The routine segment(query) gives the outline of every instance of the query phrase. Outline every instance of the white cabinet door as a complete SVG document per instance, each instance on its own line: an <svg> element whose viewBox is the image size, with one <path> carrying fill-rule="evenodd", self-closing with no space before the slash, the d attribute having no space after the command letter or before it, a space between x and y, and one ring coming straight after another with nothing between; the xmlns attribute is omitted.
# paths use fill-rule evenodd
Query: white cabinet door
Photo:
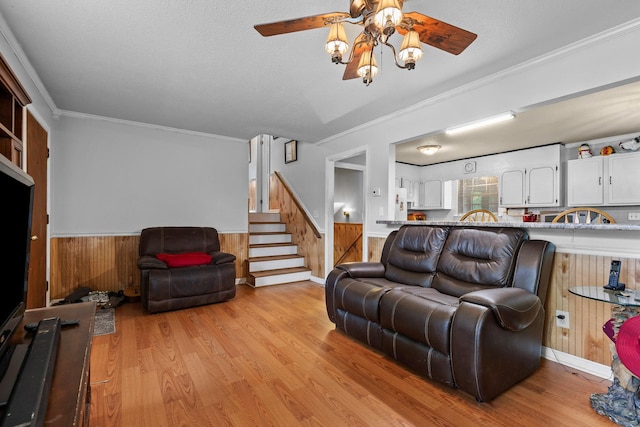
<svg viewBox="0 0 640 427"><path fill-rule="evenodd" d="M412 191L411 189L412 197L411 201L415 206L419 206L421 201L420 198L420 184L422 183L418 180L414 180L412 183Z"/></svg>
<svg viewBox="0 0 640 427"><path fill-rule="evenodd" d="M603 157L593 157L586 159L569 160L567 163L567 206L593 206L602 205L604 201L604 188Z"/></svg>
<svg viewBox="0 0 640 427"><path fill-rule="evenodd" d="M442 181L438 180L430 180L424 182L424 207L428 209L437 209L442 207L442 189L443 191Z"/></svg>
<svg viewBox="0 0 640 427"><path fill-rule="evenodd" d="M500 206L522 207L525 203L524 188L525 190L525 173L524 169L518 169L503 172L500 177Z"/></svg>
<svg viewBox="0 0 640 427"><path fill-rule="evenodd" d="M635 154L613 155L606 157L608 164L608 176L606 184L608 185L607 200L607 204L614 205L636 205L640 204L640 154Z"/></svg>
<svg viewBox="0 0 640 427"><path fill-rule="evenodd" d="M423 189L424 199L421 204L424 209L451 209L452 205L453 189L453 181L429 180L422 183Z"/></svg>
<svg viewBox="0 0 640 427"><path fill-rule="evenodd" d="M411 178L402 177L401 180L401 186L399 187L406 189L406 201L409 202L413 202L413 196L412 192L413 186L412 187L413 181Z"/></svg>
<svg viewBox="0 0 640 427"><path fill-rule="evenodd" d="M557 165L544 165L546 166L533 167L527 171L526 181L527 193L526 206L555 206L559 205L559 186L557 178L558 174L558 169Z"/></svg>

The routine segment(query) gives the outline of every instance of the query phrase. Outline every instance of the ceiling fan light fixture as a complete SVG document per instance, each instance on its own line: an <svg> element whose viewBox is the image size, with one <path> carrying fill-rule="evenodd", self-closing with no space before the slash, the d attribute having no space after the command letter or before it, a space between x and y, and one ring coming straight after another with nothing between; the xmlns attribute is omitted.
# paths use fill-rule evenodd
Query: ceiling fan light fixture
<svg viewBox="0 0 640 427"><path fill-rule="evenodd" d="M344 26L341 22L335 22L331 24L325 47L325 51L332 56L332 61L338 63L342 60L342 56L349 48L349 47Z"/></svg>
<svg viewBox="0 0 640 427"><path fill-rule="evenodd" d="M368 50L361 55L359 61L357 71L358 76L360 76L365 84L368 85L373 81L373 77L377 75L378 71L378 67L373 50Z"/></svg>
<svg viewBox="0 0 640 427"><path fill-rule="evenodd" d="M376 25L385 35L389 36L395 32L395 27L401 23L403 18L402 7L399 0L380 0L377 7L374 20Z"/></svg>
<svg viewBox="0 0 640 427"><path fill-rule="evenodd" d="M416 31L410 30L405 34L398 56L399 60L404 61L405 67L411 70L415 68L415 62L422 58L423 52L420 46L420 42L419 35Z"/></svg>
<svg viewBox="0 0 640 427"><path fill-rule="evenodd" d="M420 146L416 148L423 154L428 155L432 155L436 153L441 147L440 145L423 145L425 146Z"/></svg>

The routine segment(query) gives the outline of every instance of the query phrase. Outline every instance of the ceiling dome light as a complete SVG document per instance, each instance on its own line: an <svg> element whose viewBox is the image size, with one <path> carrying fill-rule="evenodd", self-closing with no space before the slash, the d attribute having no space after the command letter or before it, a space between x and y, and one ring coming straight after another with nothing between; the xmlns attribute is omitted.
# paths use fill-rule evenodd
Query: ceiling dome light
<svg viewBox="0 0 640 427"><path fill-rule="evenodd" d="M415 68L415 62L421 59L423 52L420 46L420 42L419 35L416 31L412 30L406 33L403 40L398 56L399 59L404 62L405 66L410 70Z"/></svg>
<svg viewBox="0 0 640 427"><path fill-rule="evenodd" d="M337 22L331 24L325 47L325 51L332 56L332 60L334 63L338 63L342 60L342 56L349 48L343 23Z"/></svg>
<svg viewBox="0 0 640 427"><path fill-rule="evenodd" d="M426 146L421 146L417 147L417 151L418 150L423 154L428 155L432 155L436 153L441 147L440 145L424 145Z"/></svg>
<svg viewBox="0 0 640 427"><path fill-rule="evenodd" d="M395 27L401 23L403 16L401 6L399 0L380 0L375 15L375 23L377 27L381 29L382 33L389 36L395 32Z"/></svg>
<svg viewBox="0 0 640 427"><path fill-rule="evenodd" d="M362 53L359 60L357 71L358 76L362 77L365 84L368 85L373 81L373 77L377 76L378 70L377 62L374 55L373 50L369 50Z"/></svg>

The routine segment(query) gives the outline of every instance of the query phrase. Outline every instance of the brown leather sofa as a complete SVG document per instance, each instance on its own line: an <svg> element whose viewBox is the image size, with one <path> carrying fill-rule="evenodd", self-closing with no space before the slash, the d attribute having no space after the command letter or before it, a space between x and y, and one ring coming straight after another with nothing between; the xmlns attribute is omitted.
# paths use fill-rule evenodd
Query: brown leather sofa
<svg viewBox="0 0 640 427"><path fill-rule="evenodd" d="M235 296L235 255L221 252L217 230L209 227L153 227L143 229L140 237L138 267L141 272L141 300L144 308L152 313L185 308L228 300ZM192 254L190 259L199 259L200 265L169 267L172 261L182 265L192 263L183 261ZM202 265L203 255L209 262ZM171 259L166 261L160 260L158 256Z"/></svg>
<svg viewBox="0 0 640 427"><path fill-rule="evenodd" d="M551 242L529 239L526 229L482 226L456 226L406 225L388 235L380 262L347 263L338 266L327 276L325 292L328 316L338 329L395 359L420 374L472 394L479 401L489 401L535 371L539 367L544 320L544 305L555 247Z"/></svg>

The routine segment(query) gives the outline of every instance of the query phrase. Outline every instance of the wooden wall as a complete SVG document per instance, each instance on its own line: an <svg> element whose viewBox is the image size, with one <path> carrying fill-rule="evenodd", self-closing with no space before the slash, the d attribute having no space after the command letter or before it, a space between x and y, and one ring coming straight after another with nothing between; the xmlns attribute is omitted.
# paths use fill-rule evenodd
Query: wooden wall
<svg viewBox="0 0 640 427"><path fill-rule="evenodd" d="M362 261L362 239L363 227L361 223L334 223L334 254L333 258L334 266L339 263L359 261Z"/></svg>
<svg viewBox="0 0 640 427"><path fill-rule="evenodd" d="M324 257L324 234L319 237L316 236L312 227L305 219L303 212L299 209L287 190L278 178L273 173L270 177L270 197L269 208L280 211L281 221L286 222L287 231L292 234L292 242L298 245L298 254L305 256L305 265L310 269L313 276L325 278Z"/></svg>
<svg viewBox="0 0 640 427"><path fill-rule="evenodd" d="M116 291L131 286L139 286L140 279L137 265L139 236L84 236L80 237L66 237L52 238L50 242L50 299L63 298L81 286L87 286L94 290L105 291ZM231 233L227 234L219 233L221 250L236 255L236 278L245 278L244 267L248 252L248 233Z"/></svg>
<svg viewBox="0 0 640 427"><path fill-rule="evenodd" d="M602 325L611 317L611 309L613 305L584 298L571 294L568 289L575 286L603 286L607 281L612 257L556 252L545 306L546 318L543 346L605 365L611 364L610 340L603 334ZM620 281L626 284L628 289L640 289L640 260L629 258L614 258L622 260L622 265ZM385 238L369 238L369 260L379 262ZM557 328L554 318L556 310L569 311L570 329Z"/></svg>

